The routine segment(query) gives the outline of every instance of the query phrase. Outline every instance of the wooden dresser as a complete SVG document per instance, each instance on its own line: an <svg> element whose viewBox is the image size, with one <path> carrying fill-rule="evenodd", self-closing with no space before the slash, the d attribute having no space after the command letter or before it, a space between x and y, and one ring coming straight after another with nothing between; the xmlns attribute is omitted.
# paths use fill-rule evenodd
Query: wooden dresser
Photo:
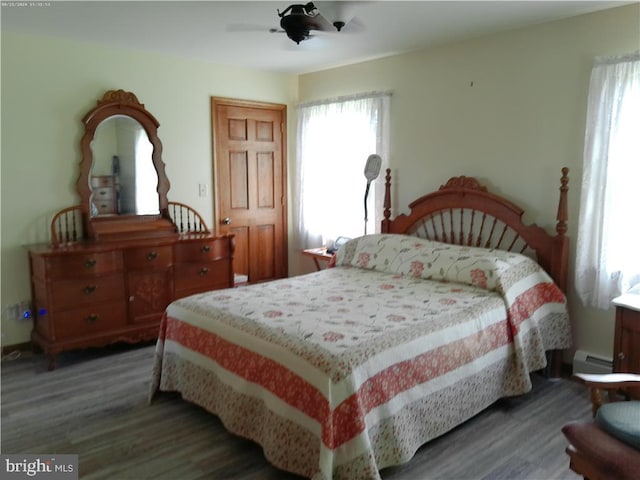
<svg viewBox="0 0 640 480"><path fill-rule="evenodd" d="M613 300L613 302L616 307L616 318L614 340L614 364L613 371L640 374L640 294L625 294Z"/></svg>
<svg viewBox="0 0 640 480"><path fill-rule="evenodd" d="M166 308L173 300L205 291L234 287L233 261L234 235L213 235L199 213L184 203L170 202L167 195L170 185L162 155L162 145L157 132L159 123L131 91L109 90L83 118L84 132L80 144L82 158L76 184L79 203L59 210L51 221L51 245L28 246L33 303L34 324L31 336L33 344L42 348L49 359L49 369L55 368L55 356L62 351L88 347L98 347L121 341L133 343L157 338L160 322ZM120 207L124 192L128 208Z"/></svg>
<svg viewBox="0 0 640 480"><path fill-rule="evenodd" d="M31 338L33 343L41 347L49 358L49 369L55 368L55 355L63 351L78 348L102 346L119 341L134 342L156 339L161 318L170 301L192 294L233 286L233 236L191 233L190 234L114 242L83 242L57 247L45 245L28 247L34 308L34 326Z"/></svg>

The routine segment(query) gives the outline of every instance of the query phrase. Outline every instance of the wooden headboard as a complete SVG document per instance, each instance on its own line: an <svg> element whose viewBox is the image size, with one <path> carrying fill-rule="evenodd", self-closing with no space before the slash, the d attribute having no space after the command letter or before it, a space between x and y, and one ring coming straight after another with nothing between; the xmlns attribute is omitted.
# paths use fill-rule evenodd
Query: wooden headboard
<svg viewBox="0 0 640 480"><path fill-rule="evenodd" d="M534 224L526 226L522 220L524 210L501 196L491 193L473 177L458 176L450 179L436 191L420 197L409 205L410 211L409 215L401 214L391 221L391 178L390 169L386 170L384 217L381 227L382 233L393 233L414 235L446 243L499 249L527 254L535 258L566 294L567 289L568 259L567 214L568 168L564 167L562 171L555 235Z"/></svg>

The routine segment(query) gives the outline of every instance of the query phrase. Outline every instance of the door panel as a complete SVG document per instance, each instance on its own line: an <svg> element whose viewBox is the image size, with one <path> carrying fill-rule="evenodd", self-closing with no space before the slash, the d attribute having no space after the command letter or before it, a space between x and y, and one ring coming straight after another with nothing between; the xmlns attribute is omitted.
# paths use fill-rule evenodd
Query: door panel
<svg viewBox="0 0 640 480"><path fill-rule="evenodd" d="M275 208L274 189L276 183L274 179L275 176L273 155L270 153L259 153L257 156L257 166L258 170L257 183L257 206L260 208Z"/></svg>
<svg viewBox="0 0 640 480"><path fill-rule="evenodd" d="M235 119L231 118L233 119L229 119L228 126L228 135L229 139L234 140L247 140L247 124L246 120L240 119Z"/></svg>
<svg viewBox="0 0 640 480"><path fill-rule="evenodd" d="M274 140L274 132L276 129L273 123L264 121L256 121L256 140L260 141L273 142Z"/></svg>
<svg viewBox="0 0 640 480"><path fill-rule="evenodd" d="M236 246L234 258L234 273L248 275L250 282L264 281L285 277L287 272L286 175L285 133L286 106L280 105L214 98L211 105L214 145L214 169L216 180L216 233L234 233Z"/></svg>
<svg viewBox="0 0 640 480"><path fill-rule="evenodd" d="M248 157L247 152L230 152L228 169L230 178L230 205L232 209L245 209L249 208L248 181Z"/></svg>
<svg viewBox="0 0 640 480"><path fill-rule="evenodd" d="M274 231L273 225L261 225L256 228L259 243L263 246L258 252L256 281L263 281L275 278L276 270L276 259L272 252L275 252L275 241L276 235Z"/></svg>

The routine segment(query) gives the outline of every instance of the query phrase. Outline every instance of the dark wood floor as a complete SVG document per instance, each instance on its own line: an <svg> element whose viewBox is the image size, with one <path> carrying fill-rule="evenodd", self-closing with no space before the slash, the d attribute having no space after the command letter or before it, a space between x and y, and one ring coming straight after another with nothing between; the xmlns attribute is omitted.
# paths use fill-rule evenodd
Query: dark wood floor
<svg viewBox="0 0 640 480"><path fill-rule="evenodd" d="M121 347L64 354L59 357L59 369L47 373L44 357L28 353L15 360L3 360L1 384L1 445L2 453L36 453L79 454L80 478L118 480L170 479L175 480L204 479L292 480L301 478L275 469L264 459L260 446L227 433L216 417L172 394L162 394L149 406L147 399L153 352L153 345L140 347ZM514 479L543 480L580 478L568 470L568 459L564 451L566 443L560 431L562 424L573 419L590 419L590 408L586 390L568 379L550 381L534 374L534 390L526 395L501 401L460 427L422 447L408 464L381 471L384 480L465 479Z"/></svg>

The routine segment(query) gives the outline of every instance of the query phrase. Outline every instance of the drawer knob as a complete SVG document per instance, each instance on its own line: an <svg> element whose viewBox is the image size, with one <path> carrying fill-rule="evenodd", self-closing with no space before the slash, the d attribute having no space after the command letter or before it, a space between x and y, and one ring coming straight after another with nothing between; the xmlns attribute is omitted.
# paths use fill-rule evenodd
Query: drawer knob
<svg viewBox="0 0 640 480"><path fill-rule="evenodd" d="M84 319L87 324L93 324L99 319L99 315L97 314L91 314Z"/></svg>
<svg viewBox="0 0 640 480"><path fill-rule="evenodd" d="M152 261L156 259L158 257L158 253L154 251L152 251L147 254L147 259L148 261Z"/></svg>
<svg viewBox="0 0 640 480"><path fill-rule="evenodd" d="M201 252L203 253L207 253L210 252L211 248L210 245L205 245L201 248Z"/></svg>
<svg viewBox="0 0 640 480"><path fill-rule="evenodd" d="M84 265L85 265L86 268L91 268L95 266L97 262L95 259L89 259L87 260L86 260Z"/></svg>
<svg viewBox="0 0 640 480"><path fill-rule="evenodd" d="M203 267L199 270L198 274L201 276L206 276L209 270L207 269L209 268Z"/></svg>
<svg viewBox="0 0 640 480"><path fill-rule="evenodd" d="M95 285L87 285L83 290L85 294L92 294L97 288L97 286Z"/></svg>
<svg viewBox="0 0 640 480"><path fill-rule="evenodd" d="M618 355L618 359L620 360L624 360L625 357L624 352L619 352Z"/></svg>

